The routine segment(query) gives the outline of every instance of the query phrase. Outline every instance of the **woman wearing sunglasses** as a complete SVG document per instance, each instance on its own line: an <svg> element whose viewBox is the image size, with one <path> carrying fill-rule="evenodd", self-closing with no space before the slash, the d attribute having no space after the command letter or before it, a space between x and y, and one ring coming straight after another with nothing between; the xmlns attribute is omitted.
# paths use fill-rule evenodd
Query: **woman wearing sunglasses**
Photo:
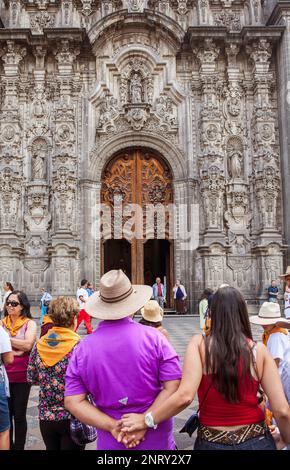
<svg viewBox="0 0 290 470"><path fill-rule="evenodd" d="M11 344L13 349L14 359L13 364L5 366L9 380L10 395L9 402L9 408L11 424L10 433L10 448L16 450L24 450L27 431L27 427L26 412L31 385L27 381L27 371L30 351L31 351L36 340L37 324L31 319L30 306L26 293L19 291L13 291L7 298L4 310L4 318L1 323L4 328L10 336ZM13 423L15 428L13 440Z"/></svg>

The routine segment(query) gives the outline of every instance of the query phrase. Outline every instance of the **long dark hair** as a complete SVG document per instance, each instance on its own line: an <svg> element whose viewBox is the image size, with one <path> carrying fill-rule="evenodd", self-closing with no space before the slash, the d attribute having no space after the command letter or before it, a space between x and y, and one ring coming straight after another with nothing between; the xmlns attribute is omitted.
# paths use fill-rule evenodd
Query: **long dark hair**
<svg viewBox="0 0 290 470"><path fill-rule="evenodd" d="M210 334L205 341L205 365L207 374L212 374L214 385L224 398L231 403L238 403L240 399L238 391L239 387L239 379L249 377L251 373L252 352L247 338L253 340L249 320L247 308L244 298L238 290L232 287L225 287L217 290L213 297L211 305L211 325ZM241 368L243 373L241 378Z"/></svg>
<svg viewBox="0 0 290 470"><path fill-rule="evenodd" d="M13 291L14 289L11 283L9 282L7 282L5 283L7 287L8 287L10 291Z"/></svg>
<svg viewBox="0 0 290 470"><path fill-rule="evenodd" d="M23 307L21 315L22 316L29 318L33 318L32 317L30 310L30 304L26 294L22 291L16 290L9 294L9 295L6 300L6 302L7 302L11 295L17 295L18 300L19 302ZM4 316L8 316L8 312L6 306L5 307Z"/></svg>
<svg viewBox="0 0 290 470"><path fill-rule="evenodd" d="M206 288L203 292L199 300L199 302L203 300L203 299L207 299L208 301L209 296L213 294L213 290L209 288Z"/></svg>

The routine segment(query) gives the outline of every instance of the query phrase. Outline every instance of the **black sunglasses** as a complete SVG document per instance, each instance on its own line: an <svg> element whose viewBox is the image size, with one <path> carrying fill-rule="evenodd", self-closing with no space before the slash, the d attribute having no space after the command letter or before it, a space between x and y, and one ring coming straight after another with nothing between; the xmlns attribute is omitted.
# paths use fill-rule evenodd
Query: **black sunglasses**
<svg viewBox="0 0 290 470"><path fill-rule="evenodd" d="M20 302L14 301L7 301L6 304L6 306L10 306L14 308L22 304L18 303Z"/></svg>

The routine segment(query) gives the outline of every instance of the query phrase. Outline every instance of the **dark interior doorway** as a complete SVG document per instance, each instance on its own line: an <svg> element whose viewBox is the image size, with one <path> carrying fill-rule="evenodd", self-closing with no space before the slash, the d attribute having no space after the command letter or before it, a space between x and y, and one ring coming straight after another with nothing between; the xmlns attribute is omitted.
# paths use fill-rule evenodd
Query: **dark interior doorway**
<svg viewBox="0 0 290 470"><path fill-rule="evenodd" d="M110 239L105 241L103 246L104 252L104 273L110 270L115 269L122 269L129 278L131 280L132 273L131 268L131 245L128 241L123 239L119 240L114 239Z"/></svg>
<svg viewBox="0 0 290 470"><path fill-rule="evenodd" d="M162 283L166 285L166 307L170 307L171 301L171 293L172 285L170 259L170 241L163 239L149 239L144 245L144 284L151 285L151 286L155 283L156 277L160 277Z"/></svg>

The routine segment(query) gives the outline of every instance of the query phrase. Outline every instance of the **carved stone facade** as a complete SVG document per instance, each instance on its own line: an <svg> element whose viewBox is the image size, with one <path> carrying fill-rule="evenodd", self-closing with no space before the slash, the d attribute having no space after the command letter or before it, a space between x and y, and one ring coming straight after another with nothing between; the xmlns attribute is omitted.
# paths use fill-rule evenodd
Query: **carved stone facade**
<svg viewBox="0 0 290 470"><path fill-rule="evenodd" d="M289 90L290 72L289 42L290 38L290 6L269 0L135 0L59 0L1 0L0 67L0 284L6 279L23 288L34 300L42 284L50 287L53 294L73 295L81 277L87 277L97 285L101 274L101 241L94 238L96 205L101 202L102 178L107 165L117 154L134 148L161 156L171 170L174 204L200 204L200 236L198 248L192 251L182 250L179 239L174 241L173 277L180 278L187 288L192 312L202 290L226 282L239 288L250 302L265 297L265 288L283 269L287 261L290 215L287 205L290 153L288 138L290 130ZM160 186L148 192L156 202L165 189Z"/></svg>

